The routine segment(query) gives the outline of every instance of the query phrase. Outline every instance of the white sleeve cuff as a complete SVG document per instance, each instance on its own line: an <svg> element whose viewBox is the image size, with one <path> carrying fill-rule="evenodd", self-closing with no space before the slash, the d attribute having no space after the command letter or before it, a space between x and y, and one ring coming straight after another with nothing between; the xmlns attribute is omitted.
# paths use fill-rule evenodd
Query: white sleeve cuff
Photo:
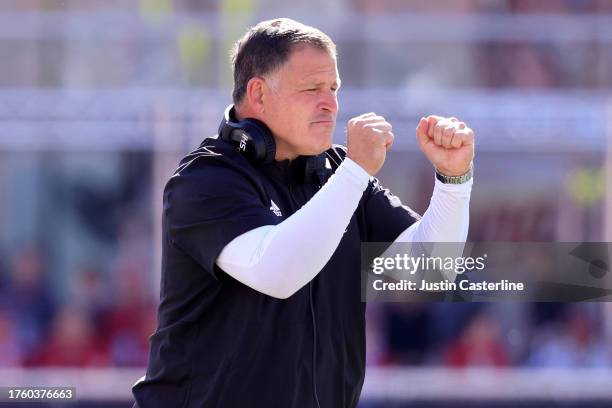
<svg viewBox="0 0 612 408"><path fill-rule="evenodd" d="M435 183L434 188L435 189L452 193L457 193L462 196L461 192L469 195L471 191L473 184L473 178L464 183L460 184L449 184L443 183L434 176Z"/></svg>
<svg viewBox="0 0 612 408"><path fill-rule="evenodd" d="M466 242L469 224L469 204L473 182L473 178L463 184L445 184L436 179L429 206L421 219L409 227L397 238L395 242Z"/></svg>

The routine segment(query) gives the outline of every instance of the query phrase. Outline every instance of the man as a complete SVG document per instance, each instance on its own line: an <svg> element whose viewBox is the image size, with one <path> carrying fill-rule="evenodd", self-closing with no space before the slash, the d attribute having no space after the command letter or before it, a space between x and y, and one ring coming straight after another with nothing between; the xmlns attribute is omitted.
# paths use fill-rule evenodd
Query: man
<svg viewBox="0 0 612 408"><path fill-rule="evenodd" d="M334 43L320 31L288 19L260 22L237 43L232 56L234 75L234 110L228 111L217 138L206 138L199 148L184 158L164 191L162 282L158 329L151 339L150 361L146 376L132 388L139 407L308 407L327 408L356 407L365 375L365 306L360 297L360 243L367 241L466 241L474 139L473 131L457 119L432 116L420 120L416 131L420 147L438 171L431 203L423 217L406 207L373 177L381 167L394 138L391 125L382 117L371 112L352 119L347 123L347 148L331 145L338 107L337 92L340 85ZM274 153L271 160L256 160L246 155L253 132L271 135L263 150ZM323 158L315 172L307 171L313 158Z"/></svg>

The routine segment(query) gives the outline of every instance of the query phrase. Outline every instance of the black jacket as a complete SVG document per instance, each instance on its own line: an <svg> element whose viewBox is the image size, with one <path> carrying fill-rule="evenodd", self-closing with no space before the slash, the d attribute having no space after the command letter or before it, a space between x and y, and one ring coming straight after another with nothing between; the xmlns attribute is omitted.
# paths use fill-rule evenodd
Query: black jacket
<svg viewBox="0 0 612 408"><path fill-rule="evenodd" d="M360 243L366 241L392 241L419 217L373 179L365 192L335 253L319 274L308 284L287 299L281 300L260 293L236 281L215 265L215 260L224 246L237 236L256 227L278 224L295 212L321 188L316 178L304 174L304 158L265 165L250 163L233 148L221 140L209 137L196 150L183 158L178 169L168 182L164 191L161 302L158 313L159 327L150 339L149 364L145 379L132 388L138 407L210 407L323 408L356 407L365 375L365 303L361 303L360 262ZM346 155L343 147L335 146L325 153L334 171Z"/></svg>

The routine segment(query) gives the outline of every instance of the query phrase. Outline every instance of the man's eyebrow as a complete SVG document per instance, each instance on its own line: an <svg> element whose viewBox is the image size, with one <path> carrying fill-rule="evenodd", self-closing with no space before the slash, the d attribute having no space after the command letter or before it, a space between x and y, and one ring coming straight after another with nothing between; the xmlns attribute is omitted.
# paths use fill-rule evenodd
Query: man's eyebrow
<svg viewBox="0 0 612 408"><path fill-rule="evenodd" d="M316 87L322 86L326 84L326 83L327 82L316 79L306 79L302 81L301 80L301 85L306 86L304 85L309 85L318 86ZM333 82L333 86L334 84L338 89L341 85L341 81L339 78Z"/></svg>

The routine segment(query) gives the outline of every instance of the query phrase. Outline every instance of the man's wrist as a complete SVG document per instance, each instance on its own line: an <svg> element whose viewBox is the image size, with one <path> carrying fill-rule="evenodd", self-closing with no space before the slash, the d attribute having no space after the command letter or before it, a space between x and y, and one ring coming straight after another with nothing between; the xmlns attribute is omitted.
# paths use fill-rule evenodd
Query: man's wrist
<svg viewBox="0 0 612 408"><path fill-rule="evenodd" d="M467 172L461 175L455 176L449 176L442 173L437 169L435 171L436 179L445 184L463 184L467 182L472 179L473 175L473 163L470 163L470 166Z"/></svg>

